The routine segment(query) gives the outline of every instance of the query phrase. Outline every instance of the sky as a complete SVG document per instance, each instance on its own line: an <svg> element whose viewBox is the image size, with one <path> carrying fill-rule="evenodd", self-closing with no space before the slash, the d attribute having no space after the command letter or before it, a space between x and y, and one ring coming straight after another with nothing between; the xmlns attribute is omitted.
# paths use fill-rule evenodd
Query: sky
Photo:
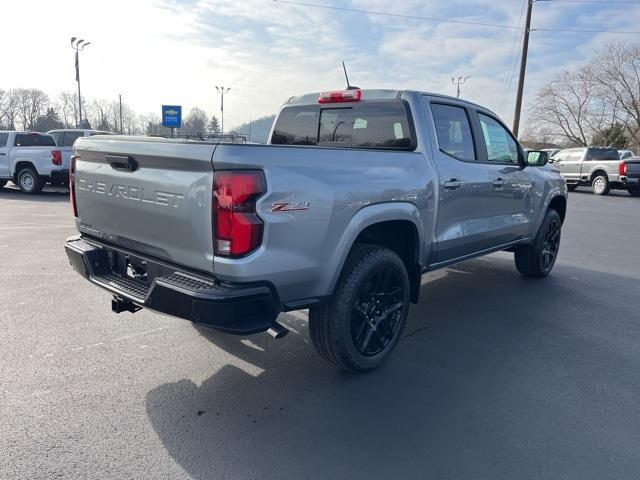
<svg viewBox="0 0 640 480"><path fill-rule="evenodd" d="M462 87L462 97L494 110L511 124L523 30L394 17L297 5L271 0L82 0L34 0L24 2L2 1L4 47L0 78L0 88L35 87L55 96L58 92L76 90L73 56L69 37L77 36L92 42L81 54L82 96L116 100L119 94L138 114L160 113L161 104L181 104L186 112L194 105L219 116L220 100L214 86L221 85L232 88L225 98L225 128L277 112L279 106L291 96L309 92L338 89L345 85L340 61L346 61L351 83L364 88L416 89L455 95L451 77L471 76ZM585 62L604 40L640 41L640 35L534 31L538 28L629 31L640 31L640 3L623 5L624 0L598 3L555 0L534 2L524 104L525 110L534 100L535 92L560 71ZM308 3L399 14L522 27L526 0L344 0L299 0Z"/></svg>

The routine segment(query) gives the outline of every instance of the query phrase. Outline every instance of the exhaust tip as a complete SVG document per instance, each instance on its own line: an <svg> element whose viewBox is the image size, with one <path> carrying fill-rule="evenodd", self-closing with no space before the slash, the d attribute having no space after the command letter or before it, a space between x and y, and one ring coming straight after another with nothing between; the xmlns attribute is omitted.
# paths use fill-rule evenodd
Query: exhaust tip
<svg viewBox="0 0 640 480"><path fill-rule="evenodd" d="M281 324L277 322L274 322L272 326L268 329L267 333L275 339L280 339L286 336L286 335L291 331Z"/></svg>

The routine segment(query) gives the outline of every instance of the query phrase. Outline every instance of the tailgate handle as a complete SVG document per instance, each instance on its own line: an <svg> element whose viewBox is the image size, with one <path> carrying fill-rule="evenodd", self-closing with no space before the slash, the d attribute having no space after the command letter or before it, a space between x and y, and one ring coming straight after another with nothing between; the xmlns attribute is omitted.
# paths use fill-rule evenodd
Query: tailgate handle
<svg viewBox="0 0 640 480"><path fill-rule="evenodd" d="M132 172L138 169L138 163L133 157L127 156L106 155L105 158L110 165L113 169L127 171Z"/></svg>

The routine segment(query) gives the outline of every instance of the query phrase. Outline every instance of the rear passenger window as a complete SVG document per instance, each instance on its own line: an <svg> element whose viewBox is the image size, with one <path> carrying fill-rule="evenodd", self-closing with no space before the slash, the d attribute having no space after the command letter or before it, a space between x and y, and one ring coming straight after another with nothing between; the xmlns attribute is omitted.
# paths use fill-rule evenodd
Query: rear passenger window
<svg viewBox="0 0 640 480"><path fill-rule="evenodd" d="M0 147L4 147L7 146L8 139L9 135L8 133L0 133Z"/></svg>
<svg viewBox="0 0 640 480"><path fill-rule="evenodd" d="M43 146L56 146L54 139L51 135L47 135L35 133L27 133L25 134L16 134L14 142L14 146L28 147Z"/></svg>
<svg viewBox="0 0 640 480"><path fill-rule="evenodd" d="M479 113L478 115L480 122L487 151L488 162L505 163L519 163L518 148L516 142L506 129L498 122L492 118Z"/></svg>
<svg viewBox="0 0 640 480"><path fill-rule="evenodd" d="M82 132L65 132L64 134L64 138L62 144L62 146L67 147L73 146L74 143L76 139L84 135L84 133Z"/></svg>
<svg viewBox="0 0 640 480"><path fill-rule="evenodd" d="M435 123L438 142L440 150L449 155L462 160L475 160L475 152L469 120L465 109L458 107L448 105L436 104L432 104L432 109Z"/></svg>

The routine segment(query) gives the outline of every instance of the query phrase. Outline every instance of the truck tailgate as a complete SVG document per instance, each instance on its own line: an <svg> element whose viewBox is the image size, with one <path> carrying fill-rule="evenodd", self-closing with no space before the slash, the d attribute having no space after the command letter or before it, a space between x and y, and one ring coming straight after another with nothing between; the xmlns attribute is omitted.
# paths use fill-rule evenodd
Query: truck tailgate
<svg viewBox="0 0 640 480"><path fill-rule="evenodd" d="M154 257L209 273L213 272L213 255L211 209L213 170L211 158L216 145L175 140L139 137L93 136L78 139L74 147L75 161L74 186L78 218L76 222L80 232L145 255Z"/></svg>
<svg viewBox="0 0 640 480"><path fill-rule="evenodd" d="M640 178L640 159L635 158L633 159L626 159L625 162L627 165L627 172L626 176L630 179L636 179Z"/></svg>

